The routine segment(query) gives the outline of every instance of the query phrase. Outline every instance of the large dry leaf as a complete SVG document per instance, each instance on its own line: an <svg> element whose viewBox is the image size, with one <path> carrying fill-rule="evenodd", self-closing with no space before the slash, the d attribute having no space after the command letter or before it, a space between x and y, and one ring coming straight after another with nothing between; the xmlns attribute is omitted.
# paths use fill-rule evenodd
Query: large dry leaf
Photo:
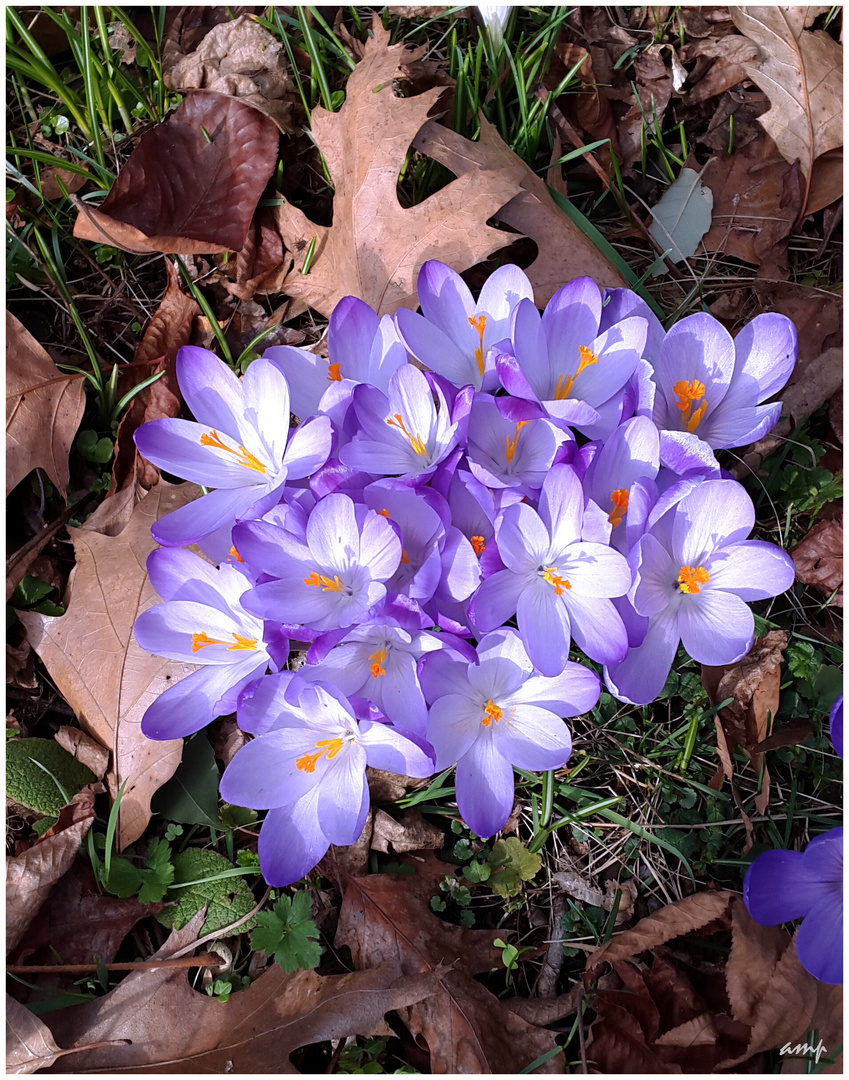
<svg viewBox="0 0 849 1080"><path fill-rule="evenodd" d="M6 414L6 484L7 494L33 469L41 466L64 498L69 478L68 455L85 407L84 378L78 374L61 372L47 353L17 319L7 310L6 319L7 403Z"/></svg>
<svg viewBox="0 0 849 1080"><path fill-rule="evenodd" d="M56 824L28 850L6 860L6 943L7 953L19 944L31 921L35 918L53 886L70 868L82 842L94 819L94 798L89 790L84 790L62 811Z"/></svg>
<svg viewBox="0 0 849 1080"><path fill-rule="evenodd" d="M810 531L803 541L789 552L795 563L797 580L812 586L825 595L836 594L831 602L838 607L843 607L843 526L841 513L840 519L819 521Z"/></svg>
<svg viewBox="0 0 849 1080"><path fill-rule="evenodd" d="M538 256L526 271L534 289L537 306L544 306L555 292L570 279L585 275L591 277L602 287L626 287L628 283L583 233L554 203L545 183L501 139L496 128L480 116L480 140L473 142L431 120L426 123L414 141L415 147L447 167L458 176L471 178L477 175L504 171L516 180L521 191L495 214L496 219L530 237L537 244Z"/></svg>
<svg viewBox="0 0 849 1080"><path fill-rule="evenodd" d="M444 832L414 809L407 811L398 821L382 810L375 811L373 830L370 840L371 849L387 853L391 851L396 854L425 849L440 850L444 844L446 838Z"/></svg>
<svg viewBox="0 0 849 1080"><path fill-rule="evenodd" d="M738 29L758 46L758 58L745 64L746 73L768 95L772 108L758 119L789 163L799 159L805 183L803 206L807 200L814 160L822 154L843 145L842 47L823 31L805 31L809 8L777 5L766 7L731 7L731 14Z"/></svg>
<svg viewBox="0 0 849 1080"><path fill-rule="evenodd" d="M78 1049L66 1050L60 1049L54 1040L47 1025L20 1003L7 994L6 999L6 1073L11 1074L30 1074L49 1067L59 1059L69 1054L78 1053ZM96 1049L92 1044L84 1049Z"/></svg>
<svg viewBox="0 0 849 1080"><path fill-rule="evenodd" d="M789 940L786 931L779 926L763 927L755 923L742 902L732 906L732 943L726 966L726 984L733 1017L751 1025L777 963L787 948Z"/></svg>
<svg viewBox="0 0 849 1080"><path fill-rule="evenodd" d="M141 718L155 697L196 668L148 654L136 644L132 631L135 618L158 600L146 572L146 558L154 546L149 527L160 517L195 498L198 489L193 485L174 486L161 482L137 505L126 528L115 538L83 529L70 529L77 561L69 585L70 598L65 616L57 618L30 613L20 613L30 641L85 730L112 752L112 764L107 779L113 801L122 784L126 784L119 811L118 842L122 849L142 835L150 818L150 797L173 774L181 758L182 740L159 742L147 739L141 732Z"/></svg>
<svg viewBox="0 0 849 1080"><path fill-rule="evenodd" d="M129 1043L82 1053L74 1062L75 1071L96 1070L146 1072L235 1074L260 1072L297 1073L288 1056L294 1049L317 1042L373 1031L388 1011L403 1009L433 992L438 972L400 977L392 964L341 976L322 977L310 969L287 974L275 963L244 991L232 996L226 1006L190 987L185 969L156 969L133 973L106 996L78 1007L62 1010L51 1017L52 1034L65 1045L74 1046L102 1039L127 1039ZM197 937L198 919L171 935L155 958L168 958Z"/></svg>
<svg viewBox="0 0 849 1080"><path fill-rule="evenodd" d="M492 945L496 932L464 929L437 919L428 906L429 897L437 890L438 875L427 871L433 866L423 861L416 876L371 875L349 879L340 914L335 944L349 946L356 967L363 970L384 962L403 975L431 973L436 978L434 995L402 1011L400 1016L415 1037L426 1040L433 1073L464 1073L517 1072L555 1046L555 1033L537 1027L515 1014L472 977L500 964L500 951ZM562 1058L557 1055L536 1072L562 1072ZM450 972L440 968L442 962L454 961Z"/></svg>
<svg viewBox="0 0 849 1080"><path fill-rule="evenodd" d="M324 158L335 188L332 227L316 225L289 202L280 208L278 223L288 249L294 256L294 266L282 286L283 292L328 316L342 296L357 295L381 314L416 305L416 277L424 261L440 258L460 273L515 239L484 224L522 189L520 180L510 168L474 169L417 205L404 209L397 199L396 184L410 146L443 90L438 87L407 99L393 94L393 81L400 64L417 58L401 45L389 46L389 35L376 16L363 58L346 83L346 102L336 114L317 108L312 111L312 134ZM308 275L301 274L306 252L314 239L314 255Z"/></svg>
<svg viewBox="0 0 849 1080"><path fill-rule="evenodd" d="M274 122L252 107L224 95L203 92L191 95L157 127L143 135L102 205L95 211L77 201L78 215L73 229L76 237L138 253L159 252L182 254L215 253L240 250L246 239L255 208L277 160L278 131Z"/></svg>

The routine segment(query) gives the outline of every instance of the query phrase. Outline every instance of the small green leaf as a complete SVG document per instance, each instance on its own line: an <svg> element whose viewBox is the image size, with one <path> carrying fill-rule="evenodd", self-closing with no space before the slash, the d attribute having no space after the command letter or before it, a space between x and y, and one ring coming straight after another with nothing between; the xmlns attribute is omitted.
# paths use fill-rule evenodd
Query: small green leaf
<svg viewBox="0 0 849 1080"><path fill-rule="evenodd" d="M177 905L156 916L163 925L173 929L181 929L206 903L207 915L200 935L215 932L244 916L255 906L254 897L244 880L238 877L215 877L233 868L228 860L213 851L191 848L173 857L175 873L172 885L165 898L177 901ZM256 924L251 919L239 929L245 930ZM200 883L180 888L178 886L195 881Z"/></svg>
<svg viewBox="0 0 849 1080"><path fill-rule="evenodd" d="M487 863L477 860L473 860L468 866L463 868L463 876L468 881L475 884L484 882L488 880L492 873L491 869Z"/></svg>
<svg viewBox="0 0 849 1080"><path fill-rule="evenodd" d="M258 817L256 810L225 803L223 803L220 814L221 822L227 829L234 829L250 825L256 822Z"/></svg>
<svg viewBox="0 0 849 1080"><path fill-rule="evenodd" d="M75 443L77 450L83 458L94 463L103 464L107 463L113 455L114 447L112 440L105 438L99 438L96 432L91 430L84 430L79 433Z"/></svg>
<svg viewBox="0 0 849 1080"><path fill-rule="evenodd" d="M272 912L261 912L256 916L257 927L251 935L251 945L253 949L264 952L275 959L286 972L290 973L298 969L316 968L321 958L321 948L318 941L318 931L312 919L312 903L308 892L297 892L294 897L282 896Z"/></svg>
<svg viewBox="0 0 849 1080"><path fill-rule="evenodd" d="M70 126L69 118L63 115L59 115L54 120L54 129L57 134L63 134L67 132Z"/></svg>
<svg viewBox="0 0 849 1080"><path fill-rule="evenodd" d="M436 912L444 912L446 908L446 902L438 896L433 896L430 901L430 908Z"/></svg>
<svg viewBox="0 0 849 1080"><path fill-rule="evenodd" d="M16 587L10 600L12 606L19 609L28 608L42 600L54 587L35 576L25 575Z"/></svg>
<svg viewBox="0 0 849 1080"><path fill-rule="evenodd" d="M540 869L542 861L539 855L531 853L516 836L496 841L487 860L489 867L492 872L489 883L496 894L505 897L515 896L520 893L523 882L531 880Z"/></svg>

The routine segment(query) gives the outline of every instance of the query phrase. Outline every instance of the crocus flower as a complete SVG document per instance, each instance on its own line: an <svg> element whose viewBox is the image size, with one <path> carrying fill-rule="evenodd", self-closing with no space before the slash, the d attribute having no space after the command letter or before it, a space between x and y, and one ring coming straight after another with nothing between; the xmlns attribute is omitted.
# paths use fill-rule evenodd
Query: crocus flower
<svg viewBox="0 0 849 1080"><path fill-rule="evenodd" d="M599 334L602 300L598 287L590 278L579 278L566 285L551 298L541 318L533 303L525 299L518 304L513 314L512 351L497 350L494 357L501 384L518 402L498 398L501 409L512 420L530 419L532 415L547 415L559 426L576 427L591 438L604 438L618 425L623 409L623 388L636 369L646 340L647 323L637 315L621 320Z"/></svg>
<svg viewBox="0 0 849 1080"><path fill-rule="evenodd" d="M601 663L611 663L623 658L629 645L624 625L609 598L625 594L632 580L626 559L607 545L581 540L584 515L584 495L573 467L559 464L550 471L541 489L539 513L524 502L507 507L496 524L495 540L505 568L484 580L470 603L470 616L478 629L485 632L502 625L515 611L521 638L535 667L545 676L556 676L567 662L571 637L587 655Z"/></svg>
<svg viewBox="0 0 849 1080"><path fill-rule="evenodd" d="M533 304L533 290L524 272L514 265L503 266L488 277L476 304L468 287L459 275L445 264L432 259L423 265L417 280L418 296L423 316L402 308L395 314L396 325L405 344L414 357L457 387L471 385L476 390L498 388L498 379L488 352L494 344L509 336L511 314L520 300L527 299Z"/></svg>
<svg viewBox="0 0 849 1080"><path fill-rule="evenodd" d="M661 430L693 434L713 448L737 447L757 440L773 427L781 415L781 403L760 404L783 388L792 371L797 354L797 331L785 316L774 313L761 314L743 327L734 340L721 324L709 314L700 312L678 321L666 335L658 356L653 362L657 393L654 406L654 420Z"/></svg>
<svg viewBox="0 0 849 1080"><path fill-rule="evenodd" d="M349 393L355 384L368 383L387 393L391 375L407 361L407 354L389 315L380 319L367 304L350 295L339 301L330 316L327 339L329 359L325 360L309 350L290 346L275 346L266 350L262 357L273 362L285 375L291 390L292 409L296 416L305 418L319 411L325 394L334 384L345 383Z"/></svg>
<svg viewBox="0 0 849 1080"><path fill-rule="evenodd" d="M840 758L843 759L843 695L841 693L834 703L831 710L829 719L830 737L835 750Z"/></svg>
<svg viewBox="0 0 849 1080"><path fill-rule="evenodd" d="M604 675L613 694L625 701L645 705L662 691L680 639L693 660L710 665L732 664L747 654L753 642L755 620L746 602L775 596L792 586L795 576L793 561L779 548L767 542L746 540L754 524L754 507L742 485L732 480L703 480L682 488L689 492L657 520L639 540L629 557L635 577L628 595L637 613L650 619L642 645L631 649L623 661L609 665Z"/></svg>
<svg viewBox="0 0 849 1080"><path fill-rule="evenodd" d="M408 363L397 370L390 379L388 396L374 387L363 385L356 387L353 397L353 407L361 429L352 441L340 449L339 457L343 465L378 476L394 476L426 478L456 445L457 424L453 423L445 397L438 385L433 392L425 375Z"/></svg>
<svg viewBox="0 0 849 1080"><path fill-rule="evenodd" d="M497 4L484 4L476 6L490 38L494 52L498 52L504 42L503 33L512 10L513 5Z"/></svg>
<svg viewBox="0 0 849 1080"><path fill-rule="evenodd" d="M233 529L234 546L249 566L273 579L261 582L243 597L243 605L256 616L290 625L302 625L318 632L348 628L364 620L386 595L385 584L399 565L403 551L396 531L386 518L338 492L319 501L312 510L301 535L266 522L242 522Z"/></svg>
<svg viewBox="0 0 849 1080"><path fill-rule="evenodd" d="M263 876L270 886L282 887L297 881L315 867L332 843L341 846L354 844L363 829L369 806L366 765L404 775L427 777L434 771L432 749L414 736L385 722L365 701L351 702L332 685L305 682L289 671L259 679L242 694L238 710L239 726L258 736L237 752L220 781L221 797L234 804L269 811L261 827L258 851Z"/></svg>
<svg viewBox="0 0 849 1080"><path fill-rule="evenodd" d="M431 704L428 716L428 739L436 753L437 772L456 763L456 798L461 815L478 836L489 837L503 827L512 809L514 790L513 766L531 770L549 770L562 766L571 754L571 736L563 719L592 709L599 697L599 682L596 674L576 663L566 662L555 678L545 678L536 672L520 639L513 629L503 628L483 636L477 647L479 662L476 666L446 650L429 654L420 662L420 675L426 698Z"/></svg>
<svg viewBox="0 0 849 1080"><path fill-rule="evenodd" d="M470 470L482 483L491 488L518 487L535 492L539 490L553 462L559 446L569 436L545 419L513 422L502 415L494 398L488 395L476 394L469 416L467 456Z"/></svg>
<svg viewBox="0 0 849 1080"><path fill-rule="evenodd" d="M134 440L140 453L158 467L197 484L218 489L160 519L152 527L153 538L167 547L194 543L243 517L259 517L279 500L285 481L307 477L327 460L331 443L331 425L327 417L319 417L289 433L289 391L285 377L270 361L259 359L251 363L241 382L229 367L207 350L188 346L179 350L176 360L177 379L184 398L196 421L169 418L150 421L135 431Z"/></svg>
<svg viewBox="0 0 849 1080"><path fill-rule="evenodd" d="M165 601L143 612L136 620L134 631L137 642L148 652L201 667L162 693L148 707L142 719L142 732L151 739L167 740L184 737L202 728L216 717L235 710L236 699L243 688L272 666L283 666L288 658L288 641L270 627L265 641L263 622L243 609L241 600L253 582L230 564L217 568L188 550L156 549L146 561L151 582Z"/></svg>

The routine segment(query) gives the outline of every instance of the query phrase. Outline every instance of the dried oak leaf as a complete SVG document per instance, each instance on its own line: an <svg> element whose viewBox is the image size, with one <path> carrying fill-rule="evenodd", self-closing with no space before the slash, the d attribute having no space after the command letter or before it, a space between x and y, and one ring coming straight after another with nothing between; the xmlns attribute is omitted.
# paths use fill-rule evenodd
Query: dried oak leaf
<svg viewBox="0 0 849 1080"><path fill-rule="evenodd" d="M461 272L513 241L514 237L484 223L521 191L521 180L510 168L473 169L417 205L404 209L397 200L396 185L410 146L443 90L438 87L409 99L394 95L392 85L400 64L419 57L425 48L410 53L401 45L392 45L377 16L362 59L347 81L345 104L334 114L317 107L312 113L312 134L323 155L334 185L333 224L329 227L316 225L289 202L279 208L278 226L295 263L279 289L328 317L342 296L357 295L382 315L416 305L416 277L423 262L436 257ZM301 274L307 250L314 239L314 255L308 275Z"/></svg>
<svg viewBox="0 0 849 1080"><path fill-rule="evenodd" d="M387 853L391 851L398 854L411 851L426 849L437 850L441 849L445 841L444 832L413 809L406 812L398 821L382 810L378 809L375 813L373 830L371 838L371 849Z"/></svg>
<svg viewBox="0 0 849 1080"><path fill-rule="evenodd" d="M6 476L7 494L33 469L41 466L64 498L69 478L68 455L85 407L84 378L78 374L61 372L47 353L19 321L7 310L6 317L7 409L6 428Z"/></svg>
<svg viewBox="0 0 849 1080"><path fill-rule="evenodd" d="M54 1040L47 1025L20 1003L7 994L6 999L6 1073L11 1074L30 1074L49 1067L59 1059L69 1054L78 1053L80 1049L93 1050L103 1044L91 1044L85 1047L68 1050L60 1049Z"/></svg>
<svg viewBox="0 0 849 1080"><path fill-rule="evenodd" d="M402 975L429 973L435 976L433 995L399 1012L402 1020L416 1039L425 1039L434 1073L463 1073L516 1072L555 1047L555 1034L521 1019L472 977L500 964L500 951L493 944L493 931L463 929L435 918L427 903L438 887L439 871L426 859L419 862L416 876L371 875L349 879L339 917L336 946L349 945L356 968L369 970L376 964L386 964ZM557 1054L536 1072L561 1072L562 1058ZM453 963L450 970L441 968L442 963Z"/></svg>
<svg viewBox="0 0 849 1080"><path fill-rule="evenodd" d="M388 1011L403 1009L433 993L439 971L400 977L394 964L385 964L365 972L323 977L312 970L299 970L287 975L276 963L242 992L233 995L224 1009L215 999L195 991L189 983L185 969L154 969L133 973L107 995L89 1003L51 1015L52 1035L66 1045L74 1046L102 1039L128 1039L128 1043L85 1052L74 1063L76 1072L92 1070L215 1074L267 1072L298 1073L288 1058L291 1052L304 1045L372 1031ZM167 958L195 940L203 915L172 934L155 958Z"/></svg>
<svg viewBox="0 0 849 1080"><path fill-rule="evenodd" d="M288 72L281 42L246 14L212 28L194 50L187 55L170 48L163 64L163 80L168 88L182 92L201 89L231 96L253 106L271 118L284 133L292 131L293 110L299 96Z"/></svg>
<svg viewBox="0 0 849 1080"><path fill-rule="evenodd" d="M84 729L113 753L107 780L113 801L121 785L126 783L119 811L117 837L121 850L142 835L150 818L150 797L174 773L181 758L182 740L159 742L148 739L141 733L141 719L147 707L157 696L196 667L150 655L136 644L132 631L136 616L159 600L147 576L146 558L155 545L149 531L156 519L190 501L199 489L189 484L174 486L161 482L136 507L125 529L115 538L84 529L70 529L77 562L68 586L70 597L65 615L59 618L29 613L19 614L30 641Z"/></svg>
<svg viewBox="0 0 849 1080"><path fill-rule="evenodd" d="M472 178L476 176L504 172L516 179L520 192L494 214L496 219L531 238L538 247L538 256L525 271L532 284L537 305L544 306L555 292L567 281L580 276L590 276L602 287L627 287L626 281L597 248L554 202L545 183L503 142L494 126L481 116L479 141L473 142L432 120L427 122L413 141L415 147L444 165L460 177Z"/></svg>
<svg viewBox="0 0 849 1080"><path fill-rule="evenodd" d="M84 789L61 811L58 821L31 847L20 855L6 858L6 941L7 953L19 944L29 925L43 904L53 886L70 868L82 842L94 819L94 798L90 790Z"/></svg>
<svg viewBox="0 0 849 1080"><path fill-rule="evenodd" d="M102 745L89 736L79 728L68 726L61 726L55 736L56 742L70 753L93 773L97 780L103 780L109 764L109 751Z"/></svg>
<svg viewBox="0 0 849 1080"><path fill-rule="evenodd" d="M795 563L797 580L812 586L828 597L837 590L832 603L838 607L843 607L843 526L842 513L839 519L819 521L810 531L803 541L789 552Z"/></svg>
<svg viewBox="0 0 849 1080"><path fill-rule="evenodd" d="M74 227L74 236L136 253L160 252L178 254L217 253L240 250L245 242L256 205L277 161L278 131L274 122L251 106L221 94L199 92L187 97L175 112L141 138L103 203L94 211L77 200L78 215Z"/></svg>
<svg viewBox="0 0 849 1080"><path fill-rule="evenodd" d="M201 312L195 300L182 291L176 265L166 258L167 285L161 301L135 351L132 366L132 382L122 383L121 392L126 393L134 386L160 371L165 372L157 381L141 391L133 398L118 427L110 495L133 483L142 494L155 485L160 475L159 470L138 454L132 436L141 424L156 419L178 417L183 404L176 376L175 362L178 349L189 343L193 318Z"/></svg>
<svg viewBox="0 0 849 1080"><path fill-rule="evenodd" d="M747 74L769 97L772 108L758 119L788 162L799 160L805 182L802 204L807 202L814 160L822 154L843 145L842 47L824 31L806 31L810 10L802 6L776 6L765 7L739 7L730 9L735 24L742 33L757 45L758 58L745 64Z"/></svg>

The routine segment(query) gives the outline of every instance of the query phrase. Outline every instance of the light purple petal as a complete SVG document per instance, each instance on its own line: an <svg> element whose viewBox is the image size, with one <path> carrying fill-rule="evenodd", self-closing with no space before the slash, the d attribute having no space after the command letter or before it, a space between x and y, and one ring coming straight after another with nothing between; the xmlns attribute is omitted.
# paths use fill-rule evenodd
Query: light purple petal
<svg viewBox="0 0 849 1080"><path fill-rule="evenodd" d="M510 628L503 628L484 635L478 646L479 666L469 668L468 675L469 685L485 698L497 701L516 693L531 673L533 666L518 634Z"/></svg>
<svg viewBox="0 0 849 1080"><path fill-rule="evenodd" d="M709 560L706 568L710 575L710 586L732 591L743 600L749 602L775 596L791 588L795 579L795 567L792 559L778 547L770 543L752 540L726 545Z"/></svg>
<svg viewBox="0 0 849 1080"><path fill-rule="evenodd" d="M258 850L261 870L266 882L273 887L282 888L299 880L312 870L328 850L329 844L320 827L316 809L318 788L290 807L269 810L260 831Z"/></svg>
<svg viewBox="0 0 849 1080"><path fill-rule="evenodd" d="M512 264L506 264L489 275L480 292L476 310L487 313L487 321L484 338L484 349L488 348L504 337L509 336L509 319L520 300L527 299L533 303L533 288L525 273L518 267Z"/></svg>
<svg viewBox="0 0 849 1080"><path fill-rule="evenodd" d="M283 460L287 470L287 479L296 480L310 476L326 462L330 453L333 433L330 419L326 416L318 416L300 425L292 432Z"/></svg>
<svg viewBox="0 0 849 1080"><path fill-rule="evenodd" d="M147 558L147 569L151 584L163 600L192 600L199 603L213 605L222 603L219 581L219 572L216 566L189 550L157 548Z"/></svg>
<svg viewBox="0 0 849 1080"><path fill-rule="evenodd" d="M220 359L208 350L194 346L184 346L178 350L175 364L177 377L183 398L199 424L230 432L244 413L244 402L241 384L233 371Z"/></svg>
<svg viewBox="0 0 849 1080"><path fill-rule="evenodd" d="M721 665L734 663L742 658L750 650L754 636L754 619L751 611L741 599L734 594L711 588L708 584L699 594L683 595L678 612L678 624L685 649L694 660L707 665Z"/></svg>
<svg viewBox="0 0 849 1080"><path fill-rule="evenodd" d="M458 387L471 383L476 389L480 389L482 378L476 364L473 350L467 355L460 351L455 341L441 328L425 318L401 307L395 314L398 331L407 349L419 360Z"/></svg>
<svg viewBox="0 0 849 1080"><path fill-rule="evenodd" d="M513 766L497 751L495 738L488 733L478 739L458 762L456 772L456 795L458 807L464 820L479 837L487 839L503 827L512 810L514 790Z"/></svg>
<svg viewBox="0 0 849 1080"><path fill-rule="evenodd" d="M676 589L675 583L680 569L666 550L651 534L647 534L639 540L635 550L636 554L631 556L638 566L633 595L634 608L640 616L653 616L668 608L675 595Z"/></svg>
<svg viewBox="0 0 849 1080"><path fill-rule="evenodd" d="M284 726L301 726L307 721L298 704L298 694L305 684L296 674L290 671L282 671L264 676L246 688L239 699L237 722L243 731L256 735L261 735Z"/></svg>
<svg viewBox="0 0 849 1080"><path fill-rule="evenodd" d="M607 686L615 697L632 704L645 705L654 700L662 690L674 660L680 638L675 615L667 611L650 619L648 629L641 645L630 650L622 662L606 667L604 673Z"/></svg>
<svg viewBox="0 0 849 1080"><path fill-rule="evenodd" d="M164 516L151 526L151 532L156 542L165 546L182 546L196 543L214 531L228 524L232 525L240 517L248 512L256 504L259 493L256 488L236 488L232 489L218 489Z"/></svg>
<svg viewBox="0 0 849 1080"><path fill-rule="evenodd" d="M368 764L373 767L397 774L424 778L432 775L434 771L434 756L429 752L432 748L426 743L413 740L417 732L403 730L378 722L362 721L360 725L360 743L365 748Z"/></svg>
<svg viewBox="0 0 849 1080"><path fill-rule="evenodd" d="M299 419L305 419L317 412L322 396L328 388L328 361L306 349L283 345L268 348L261 357L271 362L285 375L291 396L291 410ZM281 417L277 417L280 424Z"/></svg>
<svg viewBox="0 0 849 1080"><path fill-rule="evenodd" d="M369 305L354 296L346 296L339 301L331 314L328 329L328 352L330 361L337 364L342 378L363 382L367 381L368 363L371 347L379 325L379 318Z"/></svg>
<svg viewBox="0 0 849 1080"><path fill-rule="evenodd" d="M385 516L370 510L366 515L360 540L360 564L367 568L373 580L386 581L394 574L398 567L402 556L402 544L396 533Z"/></svg>
<svg viewBox="0 0 849 1080"><path fill-rule="evenodd" d="M437 326L459 343L469 324L467 319L474 314L475 307L471 292L460 276L447 265L437 260L429 260L423 264L417 279L417 292L422 312L427 320Z"/></svg>
<svg viewBox="0 0 849 1080"><path fill-rule="evenodd" d="M678 431L660 430L659 435L660 461L665 466L681 476L694 470L713 470L718 472L719 467L710 445L702 440L697 434Z"/></svg>
<svg viewBox="0 0 849 1080"><path fill-rule="evenodd" d="M752 380L757 386L756 403L764 402L783 388L794 368L798 346L798 334L795 326L786 316L771 312L758 315L742 328L734 339L736 358L735 369L730 394L735 392L738 381Z"/></svg>
<svg viewBox="0 0 849 1080"><path fill-rule="evenodd" d="M239 674L245 670L240 665L235 667L207 666L190 674L158 696L148 708L143 716L141 726L143 734L150 739L167 740L182 738L200 730L219 715L215 707L217 701L238 679Z"/></svg>
<svg viewBox="0 0 849 1080"><path fill-rule="evenodd" d="M318 787L317 813L320 826L325 836L332 844L346 846L354 843L362 831L368 811L369 797L365 771L366 754L364 748L357 743L345 747L330 764Z"/></svg>
<svg viewBox="0 0 849 1080"><path fill-rule="evenodd" d="M267 450L270 462L276 464L282 460L289 431L290 396L287 380L281 369L267 359L258 358L249 365L242 381L245 415L246 419L261 437Z"/></svg>
<svg viewBox="0 0 849 1080"><path fill-rule="evenodd" d="M596 597L585 597L579 594L570 593L567 602L572 633L575 643L592 659L599 663L607 665L617 663L625 658L628 648L628 636L623 621L610 599ZM543 673L552 675L557 673L549 671Z"/></svg>
<svg viewBox="0 0 849 1080"><path fill-rule="evenodd" d="M316 753L317 731L312 728L301 726L275 730L263 735L239 749L227 767L220 782L220 791L223 799L230 803L260 810L284 806L289 807L316 787L329 769L322 757L317 763L315 770L310 772L298 767L297 762Z"/></svg>
<svg viewBox="0 0 849 1080"><path fill-rule="evenodd" d="M160 468L189 481L209 487L232 489L250 486L262 486L265 482L263 474L240 463L239 443L221 428L218 432L220 440L231 452L200 443L202 436L209 433L209 429L193 422L175 418L152 420L138 428L134 435L135 444L141 455Z"/></svg>
<svg viewBox="0 0 849 1080"><path fill-rule="evenodd" d="M655 377L659 392L655 402L655 420L659 427L677 431L687 430L682 418L684 414L678 407L678 399L674 387L680 381L698 381L704 384L706 408L702 422L720 405L728 389L734 368L734 344L728 331L714 318L706 312L698 312L681 320L672 327L665 337L660 356L655 365Z"/></svg>
<svg viewBox="0 0 849 1080"><path fill-rule="evenodd" d="M542 486L538 513L550 532L552 549L558 549L564 547L580 537L584 510L584 497L580 481L573 467L568 465L556 465L551 469Z"/></svg>
<svg viewBox="0 0 849 1080"><path fill-rule="evenodd" d="M468 677L469 662L447 648L426 654L418 663L418 675L426 701L431 704L441 697L448 694L462 694L468 696L470 692Z"/></svg>
<svg viewBox="0 0 849 1080"><path fill-rule="evenodd" d="M431 707L428 715L427 740L433 747L436 755L435 770L440 771L456 763L468 752L482 731L483 707L468 696L469 688L466 682L466 694L450 693L437 699Z"/></svg>
<svg viewBox="0 0 849 1080"><path fill-rule="evenodd" d="M498 521L496 527L496 540L500 556L505 565L513 572L524 575L534 573L551 548L551 541L549 532L540 515L526 503L519 503L508 507ZM577 530L570 539L575 537L579 534Z"/></svg>
<svg viewBox="0 0 849 1080"><path fill-rule="evenodd" d="M614 549L601 544L581 541L569 545L557 560L558 574L569 581L571 587L568 592L567 603L576 597L608 597L624 595L631 586L631 572L626 559Z"/></svg>
<svg viewBox="0 0 849 1080"><path fill-rule="evenodd" d="M505 730L498 730L493 737L497 739L500 753L518 768L536 771L555 769L565 764L571 754L572 746L571 734L565 722L554 713L534 705L516 704L506 711L498 726L510 721Z"/></svg>
<svg viewBox="0 0 849 1080"><path fill-rule="evenodd" d="M512 700L525 704L532 704L563 717L571 717L587 712L594 707L598 700L600 691L600 683L597 675L587 667L570 661L564 667L562 673L550 678L538 675L531 676L513 696Z"/></svg>
<svg viewBox="0 0 849 1080"><path fill-rule="evenodd" d="M525 588L519 597L517 607L517 625L529 657L538 671L551 678L561 672L568 658L571 631L570 616L565 605L551 586L540 578Z"/></svg>
<svg viewBox="0 0 849 1080"><path fill-rule="evenodd" d="M482 582L470 603L469 616L476 627L483 632L491 631L502 625L516 612L519 598L527 583L524 577L506 569L497 572Z"/></svg>
<svg viewBox="0 0 849 1080"><path fill-rule="evenodd" d="M352 500L344 494L338 493L327 496L318 503L310 515L306 529L306 539L312 554L320 568L348 569L359 563L360 549L360 538Z"/></svg>
<svg viewBox="0 0 849 1080"><path fill-rule="evenodd" d="M733 480L708 480L695 487L679 505L674 517L672 537L672 554L684 565L701 566L719 546L746 540L754 525L754 508L750 497L742 485Z"/></svg>

